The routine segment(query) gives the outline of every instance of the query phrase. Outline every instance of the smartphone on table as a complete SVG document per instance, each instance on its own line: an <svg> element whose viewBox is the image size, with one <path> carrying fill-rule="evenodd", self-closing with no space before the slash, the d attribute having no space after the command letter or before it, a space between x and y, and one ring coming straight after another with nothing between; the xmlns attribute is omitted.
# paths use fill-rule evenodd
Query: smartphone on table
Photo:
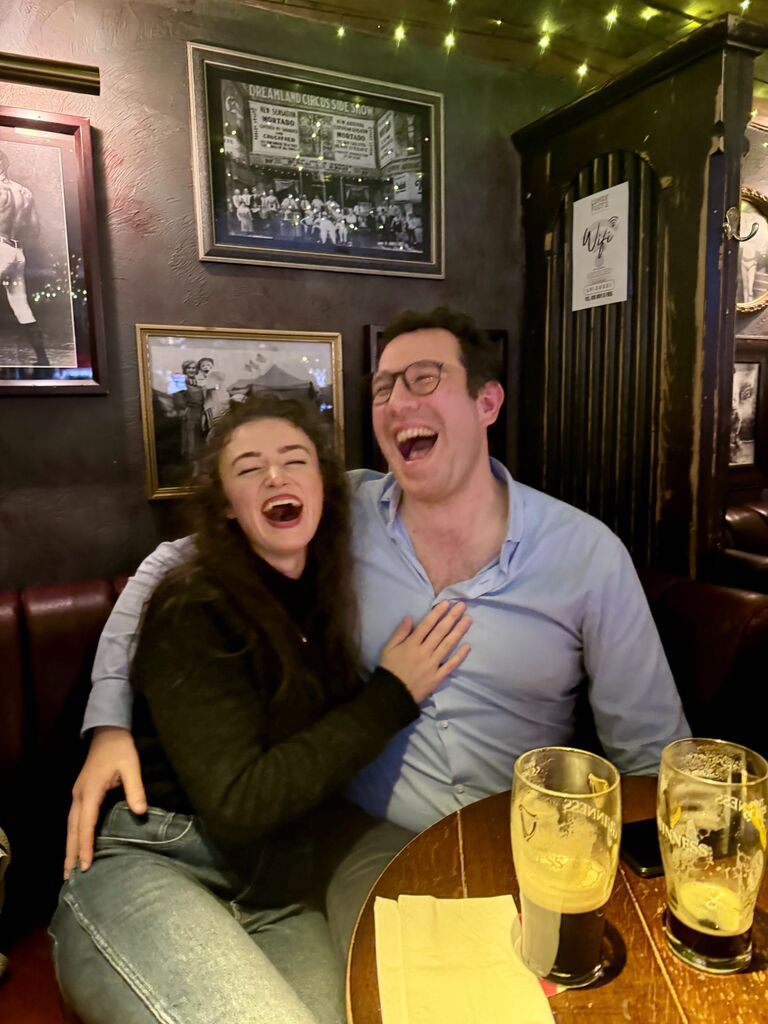
<svg viewBox="0 0 768 1024"><path fill-rule="evenodd" d="M650 818L624 824L622 828L621 847L621 856L637 874L644 878L655 877L663 875L663 867L658 838L656 818Z"/></svg>

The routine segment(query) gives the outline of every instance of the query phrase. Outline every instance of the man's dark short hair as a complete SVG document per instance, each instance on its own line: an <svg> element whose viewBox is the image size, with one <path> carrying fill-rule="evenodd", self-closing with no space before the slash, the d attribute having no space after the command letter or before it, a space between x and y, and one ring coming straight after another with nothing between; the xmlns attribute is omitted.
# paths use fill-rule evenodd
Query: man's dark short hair
<svg viewBox="0 0 768 1024"><path fill-rule="evenodd" d="M501 359L499 349L477 325L471 317L447 306L440 306L429 310L407 310L402 313L386 327L380 339L379 354L391 340L400 335L426 329L443 329L454 335L459 343L461 360L466 370L468 392L474 398L483 386L490 381L501 381Z"/></svg>

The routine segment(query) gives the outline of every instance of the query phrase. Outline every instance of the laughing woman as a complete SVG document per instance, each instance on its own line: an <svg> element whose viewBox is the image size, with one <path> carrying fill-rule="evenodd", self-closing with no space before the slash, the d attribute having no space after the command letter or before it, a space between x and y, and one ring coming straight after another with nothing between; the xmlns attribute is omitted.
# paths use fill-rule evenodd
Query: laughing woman
<svg viewBox="0 0 768 1024"><path fill-rule="evenodd" d="M325 918L312 898L324 843L344 808L334 793L398 731L418 716L418 704L463 660L469 647L459 642L469 623L462 607L434 610L413 630L406 621L382 649L379 665L364 685L356 676L348 512L344 476L321 425L304 405L267 396L233 408L213 428L197 481L197 531L194 557L166 577L149 602L133 662L134 723L150 810L136 817L121 800L108 808L100 826L95 862L87 872L74 870L63 889L52 927L58 976L65 998L86 1024L343 1024L342 966L336 961Z"/></svg>

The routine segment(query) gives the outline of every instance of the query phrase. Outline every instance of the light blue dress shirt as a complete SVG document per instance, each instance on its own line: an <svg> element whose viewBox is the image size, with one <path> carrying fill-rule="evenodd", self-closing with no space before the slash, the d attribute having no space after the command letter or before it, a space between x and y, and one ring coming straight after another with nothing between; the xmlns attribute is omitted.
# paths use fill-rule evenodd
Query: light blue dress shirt
<svg viewBox="0 0 768 1024"><path fill-rule="evenodd" d="M580 685L586 678L596 726L607 755L624 773L653 774L665 744L690 732L641 584L623 544L605 525L573 507L515 481L501 464L493 461L493 472L509 486L508 531L497 558L472 579L452 585L437 595L417 558L398 512L400 489L392 476L381 478L361 470L356 474L355 541L361 609L363 659L372 668L383 644L404 614L419 620L433 605L444 599L467 601L473 623L466 637L472 648L467 658L423 704L420 718L396 737L378 759L356 776L349 795L372 814L417 831L461 805L511 786L515 757L536 746L566 744L572 739L575 700Z"/></svg>
<svg viewBox="0 0 768 1024"><path fill-rule="evenodd" d="M492 461L493 473L509 487L509 527L497 559L469 579L435 594L398 514L400 490L394 478L359 469L349 474L353 492L354 536L364 665L370 670L377 662L382 647L405 614L417 620L443 599L467 601L473 622L466 639L473 649L465 660L422 705L419 720L396 736L381 755L355 778L348 795L372 814L417 832L460 806L511 786L514 758L532 747L568 743L572 736L574 707L579 686L586 678L598 732L608 757L625 773L655 774L661 751L669 741L691 734L641 585L625 547L604 524L569 505L514 481L502 464ZM146 559L117 603L99 644L84 729L107 724L130 727L130 693L127 680L131 648L143 602L166 570L190 554L192 541L164 543Z"/></svg>

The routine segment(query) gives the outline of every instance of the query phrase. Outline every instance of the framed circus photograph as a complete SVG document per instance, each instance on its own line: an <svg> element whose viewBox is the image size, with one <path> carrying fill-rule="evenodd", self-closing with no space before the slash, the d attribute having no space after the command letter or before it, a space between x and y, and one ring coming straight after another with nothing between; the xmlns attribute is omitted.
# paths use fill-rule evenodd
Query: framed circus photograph
<svg viewBox="0 0 768 1024"><path fill-rule="evenodd" d="M86 118L0 106L0 395L58 394L106 394L107 386L90 126Z"/></svg>
<svg viewBox="0 0 768 1024"><path fill-rule="evenodd" d="M443 199L443 96L437 93L188 42L195 196L200 259L204 260L418 277L444 278Z"/></svg>
<svg viewBox="0 0 768 1024"><path fill-rule="evenodd" d="M333 432L339 454L343 460L343 404L340 333L294 332L138 324L136 328L145 452L147 497L154 499L179 497L192 491L196 461L214 421L230 408L230 404L266 391L315 404Z"/></svg>

